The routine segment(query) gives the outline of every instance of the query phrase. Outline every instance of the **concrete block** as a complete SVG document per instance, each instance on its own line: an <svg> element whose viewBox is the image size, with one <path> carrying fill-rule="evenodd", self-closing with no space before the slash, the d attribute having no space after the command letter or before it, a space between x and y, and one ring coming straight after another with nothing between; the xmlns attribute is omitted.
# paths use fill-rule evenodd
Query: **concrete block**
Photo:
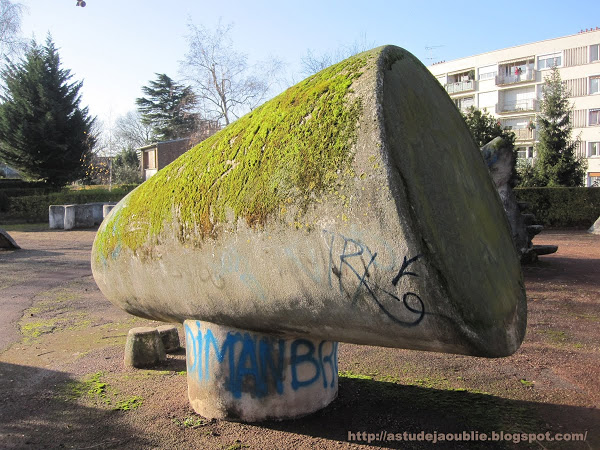
<svg viewBox="0 0 600 450"><path fill-rule="evenodd" d="M49 229L64 229L65 209L65 205L49 205Z"/></svg>
<svg viewBox="0 0 600 450"><path fill-rule="evenodd" d="M93 227L95 223L93 213L93 208L89 205L84 204L82 205L65 205L64 224L64 229L67 230L77 228L89 228Z"/></svg>
<svg viewBox="0 0 600 450"><path fill-rule="evenodd" d="M91 209L91 213L93 218L94 225L98 225L102 222L103 218L103 207L105 203L103 202L96 202L92 203L88 203L82 206L85 206Z"/></svg>
<svg viewBox="0 0 600 450"><path fill-rule="evenodd" d="M108 203L103 205L103 208L102 213L104 219L110 212L114 207L117 204L115 203Z"/></svg>
<svg viewBox="0 0 600 450"><path fill-rule="evenodd" d="M186 337L188 395L192 408L203 417L249 422L268 420L279 420L300 417L324 408L336 398L338 390L338 343L329 341L306 338L288 338L218 325L203 321L189 320L184 322Z"/></svg>
<svg viewBox="0 0 600 450"><path fill-rule="evenodd" d="M160 326L157 329L161 338L166 353L171 353L175 352L181 348L179 336L178 331L176 326L170 325L166 325Z"/></svg>
<svg viewBox="0 0 600 450"><path fill-rule="evenodd" d="M137 368L150 367L158 364L166 360L165 350L158 331L154 328L146 327L138 327L130 330L127 337L124 359L125 365Z"/></svg>

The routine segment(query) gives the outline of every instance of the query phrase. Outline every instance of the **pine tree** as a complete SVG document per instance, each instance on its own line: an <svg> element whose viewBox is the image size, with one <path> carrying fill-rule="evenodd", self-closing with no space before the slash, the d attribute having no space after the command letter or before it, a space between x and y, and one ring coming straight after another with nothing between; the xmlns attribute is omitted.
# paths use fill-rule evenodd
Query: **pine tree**
<svg viewBox="0 0 600 450"><path fill-rule="evenodd" d="M8 164L32 179L41 179L53 186L62 186L83 176L85 167L97 139L90 131L95 119L89 117L87 108L79 108L81 98L79 94L83 82L71 82L72 76L70 70L61 68L60 58L57 50L49 35L44 46L40 46L34 41L24 57L17 63L10 62L0 75L4 83L4 89L0 98L4 101L0 106L0 156Z"/></svg>
<svg viewBox="0 0 600 450"><path fill-rule="evenodd" d="M534 184L538 186L563 186L567 187L583 185L586 168L586 164L584 160L575 156L575 149L577 145L577 140L571 140L572 128L570 117L571 106L568 99L569 92L561 80L559 71L555 66L551 73L545 80L543 88L543 97L540 108L540 113L537 118L539 131L537 149L537 156L534 166Z"/></svg>
<svg viewBox="0 0 600 450"><path fill-rule="evenodd" d="M144 123L152 126L154 140L170 140L190 136L195 129L196 115L192 111L196 104L196 98L190 86L186 87L175 82L165 74L157 74L157 81L150 81L148 86L141 87L145 97L137 98L136 102Z"/></svg>

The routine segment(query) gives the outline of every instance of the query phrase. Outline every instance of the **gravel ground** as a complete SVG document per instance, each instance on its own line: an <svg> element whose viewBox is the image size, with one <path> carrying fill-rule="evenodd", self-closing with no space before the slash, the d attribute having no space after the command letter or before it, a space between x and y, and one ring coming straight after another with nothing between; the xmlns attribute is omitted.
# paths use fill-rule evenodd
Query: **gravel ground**
<svg viewBox="0 0 600 450"><path fill-rule="evenodd" d="M330 406L312 416L290 421L246 424L207 420L193 413L187 399L184 351L170 356L166 364L153 370L126 369L122 362L126 333L131 327L160 325L125 314L105 300L93 281L88 260L95 230L51 231L39 226L8 226L9 232L23 250L0 254L0 448L182 448L215 449L348 448L371 447L396 448L432 448L433 443L417 440L427 433L468 433L469 441L436 444L435 448L600 448L600 237L580 231L546 231L534 240L539 244L559 244L559 252L523 269L529 301L528 333L522 346L511 358L491 359L341 344L339 355L339 396ZM550 442L537 435L534 442L515 444L515 433L537 434L585 433L586 442ZM511 441L485 443L473 440L484 432L491 437L493 432L511 433ZM415 439L407 442L389 441L404 434Z"/></svg>

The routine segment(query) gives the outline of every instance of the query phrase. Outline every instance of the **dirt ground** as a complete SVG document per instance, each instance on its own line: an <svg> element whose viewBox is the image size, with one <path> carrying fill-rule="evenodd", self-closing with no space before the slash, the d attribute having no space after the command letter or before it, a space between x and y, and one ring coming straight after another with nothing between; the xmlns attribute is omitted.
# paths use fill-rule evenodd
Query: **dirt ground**
<svg viewBox="0 0 600 450"><path fill-rule="evenodd" d="M511 358L491 359L341 344L339 355L339 396L329 407L308 417L290 421L246 424L207 420L193 413L187 400L185 353L170 355L166 364L153 370L126 369L122 363L126 332L132 327L159 324L127 315L104 299L94 283L88 263L95 230L51 231L39 225L6 228L23 250L0 253L0 448L119 448L218 449L349 448L372 447L397 448L600 448L600 237L581 231L546 231L534 240L539 244L559 244L559 252L523 269L529 302L528 333L522 346ZM435 444L423 441L424 433L456 433L469 432L469 440ZM586 442L550 442L545 439L557 434L584 433ZM495 433L511 433L510 441L478 442L473 437ZM516 444L522 433L536 435L533 442ZM390 434L412 441L389 441Z"/></svg>

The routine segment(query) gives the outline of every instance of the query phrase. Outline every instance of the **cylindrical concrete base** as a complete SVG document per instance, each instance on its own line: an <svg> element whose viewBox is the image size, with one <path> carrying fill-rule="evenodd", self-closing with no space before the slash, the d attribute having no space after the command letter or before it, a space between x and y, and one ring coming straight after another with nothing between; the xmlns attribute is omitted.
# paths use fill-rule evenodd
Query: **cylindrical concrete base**
<svg viewBox="0 0 600 450"><path fill-rule="evenodd" d="M192 408L199 414L205 417L250 422L272 419L278 420L299 417L323 408L336 398L338 390L337 342L314 340L304 338L290 339L187 319L184 323L186 338L188 394Z"/></svg>

